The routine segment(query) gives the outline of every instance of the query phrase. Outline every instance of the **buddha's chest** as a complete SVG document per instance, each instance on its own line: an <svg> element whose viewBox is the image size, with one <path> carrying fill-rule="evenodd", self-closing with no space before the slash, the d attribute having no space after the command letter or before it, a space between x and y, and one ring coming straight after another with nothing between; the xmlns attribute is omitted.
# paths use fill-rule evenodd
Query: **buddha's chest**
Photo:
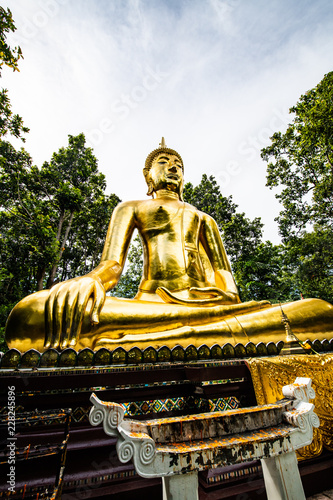
<svg viewBox="0 0 333 500"><path fill-rule="evenodd" d="M181 240L194 244L197 242L200 228L200 218L198 212L194 209L189 208L184 204L179 204L178 206L158 204L155 204L144 212L139 214L139 218L138 223L141 234L148 238L168 237L172 240Z"/></svg>

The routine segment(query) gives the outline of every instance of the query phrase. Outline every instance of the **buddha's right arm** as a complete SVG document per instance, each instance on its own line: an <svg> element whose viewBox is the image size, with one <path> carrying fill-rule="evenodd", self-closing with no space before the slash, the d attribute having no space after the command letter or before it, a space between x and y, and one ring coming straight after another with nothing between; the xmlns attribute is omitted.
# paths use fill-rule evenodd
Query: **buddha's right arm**
<svg viewBox="0 0 333 500"><path fill-rule="evenodd" d="M129 203L122 203L115 209L109 225L101 262L95 269L85 276L72 279L54 286L51 290L45 306L45 347L59 347L63 348L75 345L80 335L83 321L89 299L92 298L91 308L89 312L92 324L99 323L100 312L104 304L106 292L116 285L120 277L125 261L127 251L135 225L134 212L134 205Z"/></svg>

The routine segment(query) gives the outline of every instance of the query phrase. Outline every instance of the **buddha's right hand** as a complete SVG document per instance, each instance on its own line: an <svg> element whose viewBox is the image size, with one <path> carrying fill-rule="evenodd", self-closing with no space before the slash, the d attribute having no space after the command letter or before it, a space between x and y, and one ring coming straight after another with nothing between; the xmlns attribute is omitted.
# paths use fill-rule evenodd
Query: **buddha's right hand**
<svg viewBox="0 0 333 500"><path fill-rule="evenodd" d="M105 290L100 280L89 276L79 277L55 285L51 290L45 305L45 349L50 347L59 348L74 347L80 335L83 321L89 299L93 299L92 306L90 312L91 323L95 324L99 323L99 316L105 300Z"/></svg>

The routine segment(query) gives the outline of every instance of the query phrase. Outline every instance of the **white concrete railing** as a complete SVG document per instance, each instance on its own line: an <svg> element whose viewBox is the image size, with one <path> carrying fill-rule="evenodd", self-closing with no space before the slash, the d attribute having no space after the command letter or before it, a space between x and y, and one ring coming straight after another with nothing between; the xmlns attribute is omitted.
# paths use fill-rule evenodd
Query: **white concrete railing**
<svg viewBox="0 0 333 500"><path fill-rule="evenodd" d="M198 471L261 459L268 500L301 500L305 499L296 459L295 450L312 443L313 427L319 427L319 420L314 411L314 405L309 402L315 395L309 378L297 378L293 384L286 386L282 389L285 399L272 404L227 411L139 421L124 418L124 407L119 404L100 401L94 393L90 399L93 404L89 417L91 425L98 425L102 423L106 434L118 438L116 446L119 460L124 464L131 459L138 474L146 478L163 477L163 499L168 500L198 500Z"/></svg>

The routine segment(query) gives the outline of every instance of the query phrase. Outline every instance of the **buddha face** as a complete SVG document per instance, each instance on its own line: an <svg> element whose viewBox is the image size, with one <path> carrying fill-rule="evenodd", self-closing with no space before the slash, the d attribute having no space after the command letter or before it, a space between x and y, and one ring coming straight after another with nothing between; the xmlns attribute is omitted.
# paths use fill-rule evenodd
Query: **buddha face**
<svg viewBox="0 0 333 500"><path fill-rule="evenodd" d="M183 184L183 173L181 160L175 155L163 152L156 156L153 161L149 174L155 192L161 189L165 189L176 192L180 195Z"/></svg>

